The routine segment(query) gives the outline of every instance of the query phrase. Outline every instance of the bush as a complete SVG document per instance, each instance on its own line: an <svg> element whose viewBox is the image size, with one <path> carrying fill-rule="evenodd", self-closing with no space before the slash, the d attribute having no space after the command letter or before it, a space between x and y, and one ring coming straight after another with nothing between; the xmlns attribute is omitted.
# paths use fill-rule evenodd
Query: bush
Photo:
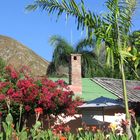
<svg viewBox="0 0 140 140"><path fill-rule="evenodd" d="M66 115L72 115L76 113L76 107L82 103L81 99L79 98L73 98L74 95L72 91L70 91L67 85L61 80L56 81L58 82L54 82L45 77L43 78L33 78L30 74L27 67L22 68L18 71L13 68L13 67L9 65L5 69L5 73L3 76L4 81L0 81L0 110L3 117L5 118L9 111L11 113L13 117L15 122L19 121L20 117L26 115L34 114L35 107L36 108L42 108L44 114L51 115L52 113L55 117L56 116L60 114L63 113Z"/></svg>

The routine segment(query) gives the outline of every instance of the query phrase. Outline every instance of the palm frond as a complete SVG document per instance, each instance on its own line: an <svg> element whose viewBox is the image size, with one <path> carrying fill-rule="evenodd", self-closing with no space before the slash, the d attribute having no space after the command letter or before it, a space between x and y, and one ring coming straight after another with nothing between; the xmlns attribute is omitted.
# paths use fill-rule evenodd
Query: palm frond
<svg viewBox="0 0 140 140"><path fill-rule="evenodd" d="M131 25L131 21L132 17L135 7L135 0L129 1L131 0L108 0L106 3L106 5L109 10L109 14L105 15L103 19L104 19L105 25L103 38L107 47L107 54L106 52L107 58L107 64L112 67L114 67L114 58L120 59L118 58L121 57L122 59L126 59L124 58L129 56L125 55L124 57L124 53L122 54L123 51L126 47L128 43L128 36Z"/></svg>
<svg viewBox="0 0 140 140"><path fill-rule="evenodd" d="M83 39L79 41L76 46L75 51L78 52L82 52L80 51L90 49L92 52L95 47L95 40L93 39Z"/></svg>
<svg viewBox="0 0 140 140"><path fill-rule="evenodd" d="M83 50L82 52L81 50L82 58L81 56L82 60L81 58L82 63L81 61L82 65L82 73L83 77L89 77L93 76L93 74L95 63L94 62L96 61L93 61L97 59L95 54L93 52L85 50Z"/></svg>
<svg viewBox="0 0 140 140"><path fill-rule="evenodd" d="M64 13L66 13L67 16L71 16L70 15L75 17L77 22L77 27L79 30L80 26L83 30L85 26L86 27L90 34L91 33L90 30L91 29L95 28L96 24L96 20L97 21L99 17L90 11L86 10L83 0L81 0L80 4L78 4L74 1L76 0L62 0L61 2L56 0L37 0L32 4L29 5L25 8L29 11L33 11L37 9L38 8L42 10L43 11L47 11L50 15L50 13L53 14L53 13L57 14L57 17L61 16Z"/></svg>
<svg viewBox="0 0 140 140"><path fill-rule="evenodd" d="M51 37L49 41L50 43L54 48L53 56L52 61L54 64L56 68L61 65L68 65L69 59L70 54L74 51L72 46L63 38L59 36L55 35Z"/></svg>

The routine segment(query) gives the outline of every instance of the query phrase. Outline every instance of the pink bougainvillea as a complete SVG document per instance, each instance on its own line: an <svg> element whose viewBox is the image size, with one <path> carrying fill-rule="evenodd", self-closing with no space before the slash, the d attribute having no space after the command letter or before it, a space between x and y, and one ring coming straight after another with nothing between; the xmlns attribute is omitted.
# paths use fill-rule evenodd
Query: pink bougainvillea
<svg viewBox="0 0 140 140"><path fill-rule="evenodd" d="M23 105L23 109L22 113L34 113L34 109L37 108L41 108L43 109L43 113L48 114L52 114L57 115L63 113L67 115L71 115L76 113L76 107L82 103L81 99L79 98L73 98L74 95L72 91L70 91L68 87L63 80L60 80L56 82L54 82L45 77L39 79L31 77L28 73L22 70L17 71L11 66L7 66L6 68L4 77L5 81L0 81L0 103L1 101L0 110L1 112L5 113L5 109L6 103L5 99L7 96L10 100L10 105L12 113L13 112L17 112L17 108L22 104Z"/></svg>
<svg viewBox="0 0 140 140"><path fill-rule="evenodd" d="M5 70L6 70L7 76L9 78L14 79L18 79L19 75L19 74L12 65L8 65L10 66L7 66Z"/></svg>

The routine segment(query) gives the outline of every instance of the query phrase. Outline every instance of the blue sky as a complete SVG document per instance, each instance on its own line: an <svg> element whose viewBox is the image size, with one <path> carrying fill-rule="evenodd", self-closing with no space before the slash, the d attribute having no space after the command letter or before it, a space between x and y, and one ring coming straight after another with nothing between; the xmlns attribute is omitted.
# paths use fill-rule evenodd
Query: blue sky
<svg viewBox="0 0 140 140"><path fill-rule="evenodd" d="M82 38L84 38L85 34L80 31L77 31L77 25L75 22L74 18L70 18L66 23L65 18L65 16L59 18L59 19L56 23L56 18L54 15L48 16L47 12L42 12L38 10L34 12L26 12L25 7L29 4L33 2L33 0L1 0L0 7L0 34L3 35L8 36L20 42L25 45L31 49L39 55L49 61L51 61L52 56L53 48L48 42L50 36L55 35L60 35L65 38L66 38L66 40L74 45L77 42ZM105 0L85 0L85 1L87 8L91 9L95 12L97 13L101 13L105 12L105 6L104 4ZM140 29L140 15L140 7L138 7L135 14L133 18L133 22L132 31Z"/></svg>

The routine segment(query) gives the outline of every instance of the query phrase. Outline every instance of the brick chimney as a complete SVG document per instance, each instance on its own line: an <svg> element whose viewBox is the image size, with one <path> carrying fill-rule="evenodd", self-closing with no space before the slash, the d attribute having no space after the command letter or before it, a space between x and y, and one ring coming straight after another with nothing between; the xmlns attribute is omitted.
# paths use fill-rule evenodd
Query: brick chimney
<svg viewBox="0 0 140 140"><path fill-rule="evenodd" d="M69 82L70 86L69 86L71 90L75 93L82 94L82 85L81 70L81 54L71 54L70 62L69 77Z"/></svg>

